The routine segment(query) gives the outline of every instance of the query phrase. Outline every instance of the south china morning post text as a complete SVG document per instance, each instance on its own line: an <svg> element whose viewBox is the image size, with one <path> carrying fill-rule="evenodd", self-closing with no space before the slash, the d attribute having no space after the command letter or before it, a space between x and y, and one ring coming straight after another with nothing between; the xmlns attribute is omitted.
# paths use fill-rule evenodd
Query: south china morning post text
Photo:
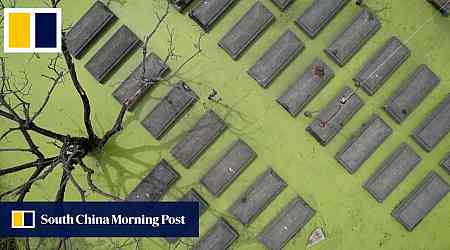
<svg viewBox="0 0 450 250"><path fill-rule="evenodd" d="M43 225L149 225L155 228L159 227L161 225L186 225L186 216L172 216L165 214L158 216L147 216L143 214L139 216L130 217L119 214L113 214L110 216L97 216L94 214L79 214L75 216L68 214L61 216L54 217L47 214L42 214L40 217L40 224Z"/></svg>
<svg viewBox="0 0 450 250"><path fill-rule="evenodd" d="M199 237L199 206L197 202L65 202L61 204L49 202L26 202L22 203L4 202L0 204L0 237Z"/></svg>

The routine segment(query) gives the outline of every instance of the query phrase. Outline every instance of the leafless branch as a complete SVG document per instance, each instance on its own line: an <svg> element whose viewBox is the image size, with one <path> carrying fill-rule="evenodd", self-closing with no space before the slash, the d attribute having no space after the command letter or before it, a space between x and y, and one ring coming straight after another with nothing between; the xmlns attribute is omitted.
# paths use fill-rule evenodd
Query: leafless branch
<svg viewBox="0 0 450 250"><path fill-rule="evenodd" d="M53 171L53 170L59 163L58 159L51 161L42 161L38 160L36 165L35 166L36 168L32 175L30 176L26 182L12 189L1 194L0 195L0 200L4 197L12 194L19 195L18 201L22 202L25 196L28 192L30 188L36 181L44 179L48 176L49 173ZM22 170L24 169L19 169ZM11 169L10 172L11 174Z"/></svg>
<svg viewBox="0 0 450 250"><path fill-rule="evenodd" d="M64 71L59 71L57 68L58 59L62 56L59 53L55 58L51 60L48 66L48 67L54 74L54 76L41 75L44 77L52 81L52 84L42 104L39 109L35 112L30 121L34 121L43 111L47 105L53 92L58 84L61 83L62 80L64 76Z"/></svg>
<svg viewBox="0 0 450 250"><path fill-rule="evenodd" d="M43 161L36 160L36 161L31 162L23 164L5 169L0 169L0 176L6 175L7 174L16 172L28 169L37 167L42 166L42 167L47 166L51 164L56 160L57 160L57 157L50 157L52 158L47 158Z"/></svg>
<svg viewBox="0 0 450 250"><path fill-rule="evenodd" d="M169 0L167 0L165 8L163 14L161 15L157 13L155 14L158 21L157 22L153 29L145 36L143 46L142 52L143 56L143 60L142 77L144 80L146 73L145 59L147 56L148 52L149 44L154 35L156 34L167 17L169 13L169 11L170 5Z"/></svg>
<svg viewBox="0 0 450 250"><path fill-rule="evenodd" d="M202 53L202 48L201 44L202 40L205 35L205 33L201 33L197 40L197 41L194 45L195 50L193 54L190 56L182 63L166 78L163 80L167 80L166 81L178 75L178 74L181 70L198 56Z"/></svg>
<svg viewBox="0 0 450 250"><path fill-rule="evenodd" d="M91 108L89 99L84 89L78 79L78 75L77 74L75 65L67 47L65 39L65 34L63 34L62 43L62 50L71 79L74 86L81 99L83 104L84 116L84 122L86 130L88 137L91 142L97 142L98 138L94 131L91 120Z"/></svg>
<svg viewBox="0 0 450 250"><path fill-rule="evenodd" d="M99 143L100 147L103 147L109 140L112 137L123 129L123 120L125 115L128 108L128 104L124 104L121 109L112 128L108 131L105 134Z"/></svg>
<svg viewBox="0 0 450 250"><path fill-rule="evenodd" d="M18 148L0 148L0 152L28 152L32 153L30 149L26 148L28 149Z"/></svg>
<svg viewBox="0 0 450 250"><path fill-rule="evenodd" d="M92 191L99 194L103 196L114 200L119 201L124 200L119 197L108 193L102 190L95 185L93 180L92 177L94 173L94 170L86 166L82 160L78 162L80 163L79 164L83 169L86 173L86 178L89 186Z"/></svg>
<svg viewBox="0 0 450 250"><path fill-rule="evenodd" d="M15 132L16 131L20 129L18 128L10 128L0 136L0 143L3 139L7 138L7 136L11 133Z"/></svg>

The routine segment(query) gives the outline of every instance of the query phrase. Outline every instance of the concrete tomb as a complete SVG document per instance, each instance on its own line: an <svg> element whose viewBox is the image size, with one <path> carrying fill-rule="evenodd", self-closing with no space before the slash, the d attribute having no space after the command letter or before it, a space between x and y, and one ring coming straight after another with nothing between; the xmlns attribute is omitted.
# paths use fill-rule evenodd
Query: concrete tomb
<svg viewBox="0 0 450 250"><path fill-rule="evenodd" d="M332 100L322 109L318 115L310 124L306 129L321 145L326 146L340 131L353 116L355 114L361 109L364 104L363 100L349 87L345 86L339 93L337 97Z"/></svg>
<svg viewBox="0 0 450 250"><path fill-rule="evenodd" d="M127 101L128 105L128 110L132 111L136 104L155 84L155 79L159 78L169 70L168 66L154 53L150 53L145 59L145 66L141 63L120 85L113 93L114 98L123 106ZM145 74L143 74L144 68L145 67Z"/></svg>
<svg viewBox="0 0 450 250"><path fill-rule="evenodd" d="M154 138L159 140L184 113L196 102L198 98L192 89L182 81L170 90L170 91L153 109L146 117L141 123Z"/></svg>
<svg viewBox="0 0 450 250"><path fill-rule="evenodd" d="M273 169L268 169L253 182L247 189L234 203L229 209L230 214L236 217L242 224L247 225L251 223L284 189L287 185L287 184Z"/></svg>
<svg viewBox="0 0 450 250"><path fill-rule="evenodd" d="M351 137L351 139L340 150L335 157L338 162L351 174L355 173L361 166L393 132L389 125L380 117L375 113L368 121L364 123L359 131Z"/></svg>
<svg viewBox="0 0 450 250"><path fill-rule="evenodd" d="M292 117L296 117L315 96L320 92L335 75L333 70L319 58L316 58L311 65L309 65L305 71L301 73L297 79L281 96L277 98L277 102L288 112L290 113Z"/></svg>
<svg viewBox="0 0 450 250"><path fill-rule="evenodd" d="M384 84L395 71L410 57L411 53L410 49L405 45L396 37L391 37L384 46L379 49L365 64L359 72L353 79L357 85L361 87L367 94L371 96L375 94Z"/></svg>
<svg viewBox="0 0 450 250"><path fill-rule="evenodd" d="M403 122L419 105L431 92L439 83L440 81L439 77L434 74L426 65L421 65L405 83L403 83L401 87L397 89L393 96L390 97L384 106L384 110L390 115L392 119L398 123Z"/></svg>
<svg viewBox="0 0 450 250"><path fill-rule="evenodd" d="M75 24L66 35L66 41L67 47L71 55L78 59L79 59L84 51L93 40L109 25L115 20L117 19L114 13L111 12L108 7L101 2L97 0L91 7Z"/></svg>
<svg viewBox="0 0 450 250"><path fill-rule="evenodd" d="M249 75L259 83L262 87L267 88L271 83L295 58L305 47L303 42L291 31L287 30L264 54L251 68L248 72Z"/></svg>
<svg viewBox="0 0 450 250"><path fill-rule="evenodd" d="M446 98L438 105L418 127L414 130L411 136L423 149L429 152L449 133L450 129L450 94L448 94Z"/></svg>
<svg viewBox="0 0 450 250"><path fill-rule="evenodd" d="M226 189L246 168L257 156L253 149L243 141L240 139L239 139L231 145L231 146L219 160L213 164L213 165L203 177L202 176L201 182L208 190L212 194L217 197L226 190Z"/></svg>
<svg viewBox="0 0 450 250"><path fill-rule="evenodd" d="M233 4L234 0L200 0L193 8L189 14L189 16L207 32L208 32L217 21L219 17L223 15L229 7Z"/></svg>
<svg viewBox="0 0 450 250"><path fill-rule="evenodd" d="M282 249L310 220L315 214L315 210L310 207L301 197L297 197L292 201L273 219L272 219L270 223L265 226L263 230L258 236L258 240L269 249Z"/></svg>
<svg viewBox="0 0 450 250"><path fill-rule="evenodd" d="M435 172L431 171L413 191L403 200L396 206L392 212L392 216L400 223L404 226L406 230L411 231L416 227L447 194L450 190L450 186Z"/></svg>
<svg viewBox="0 0 450 250"><path fill-rule="evenodd" d="M295 22L310 38L314 38L318 35L321 30L325 28L328 23L337 15L339 11L343 9L350 0L315 0L312 4Z"/></svg>
<svg viewBox="0 0 450 250"><path fill-rule="evenodd" d="M272 22L274 18L273 14L260 2L256 2L237 23L233 26L231 30L227 32L219 42L218 45L222 48L235 60L237 60L244 50L250 46L259 36Z"/></svg>
<svg viewBox="0 0 450 250"><path fill-rule="evenodd" d="M206 211L209 206L209 204L202 198L198 192L193 189L190 189L185 195L178 200L180 202L197 202L199 207L199 217ZM166 240L167 241L172 244L176 242L179 238L177 237L168 237L170 238L165 238Z"/></svg>
<svg viewBox="0 0 450 250"><path fill-rule="evenodd" d="M171 153L184 167L190 167L214 141L224 132L227 127L226 123L213 111L209 109L197 123L176 145L172 148Z"/></svg>
<svg viewBox="0 0 450 250"><path fill-rule="evenodd" d="M363 186L378 202L382 203L409 174L421 161L420 157L410 146L405 143L402 143L381 165L366 181Z"/></svg>
<svg viewBox="0 0 450 250"><path fill-rule="evenodd" d="M381 27L381 24L377 17L366 9L364 9L359 13L347 27L344 31L340 33L337 37L325 50L326 54L340 66L344 66L363 46Z"/></svg>
<svg viewBox="0 0 450 250"><path fill-rule="evenodd" d="M85 67L88 71L97 81L102 82L105 80L109 73L134 49L135 49L140 42L139 38L127 27L123 24L118 30L96 53L87 63Z"/></svg>
<svg viewBox="0 0 450 250"><path fill-rule="evenodd" d="M233 243L235 241L239 238L239 235L235 229L224 219L220 218L216 224L197 242L193 248L193 250L212 250L221 249L225 250L229 248Z"/></svg>
<svg viewBox="0 0 450 250"><path fill-rule="evenodd" d="M135 188L128 196L127 201L159 201L167 192L170 188L180 177L179 175L168 162L163 159L154 167L151 171Z"/></svg>

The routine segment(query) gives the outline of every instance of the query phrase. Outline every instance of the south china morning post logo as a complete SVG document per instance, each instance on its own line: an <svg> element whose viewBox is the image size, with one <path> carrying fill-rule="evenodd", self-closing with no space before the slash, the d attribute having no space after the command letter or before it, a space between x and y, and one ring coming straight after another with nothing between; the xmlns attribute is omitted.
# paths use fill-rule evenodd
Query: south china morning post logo
<svg viewBox="0 0 450 250"><path fill-rule="evenodd" d="M61 9L57 8L4 8L4 53L57 53L61 52L61 33L62 29L61 16Z"/></svg>
<svg viewBox="0 0 450 250"><path fill-rule="evenodd" d="M164 213L160 216L147 216L143 215L130 217L124 216L120 214L113 214L110 216L97 216L94 214L79 214L74 216L69 214L62 216L51 216L47 214L42 214L39 219L39 224L44 225L122 225L148 225L155 228L159 227L161 225L186 225L186 216L173 217ZM32 229L36 228L35 210L11 210L11 228L16 229Z"/></svg>
<svg viewBox="0 0 450 250"><path fill-rule="evenodd" d="M0 202L0 237L199 237L199 208L197 203L193 202L113 202L67 202L63 203L43 202L25 202L20 204L13 202Z"/></svg>
<svg viewBox="0 0 450 250"><path fill-rule="evenodd" d="M31 210L12 210L11 213L11 228L14 229L34 229L35 227L35 211Z"/></svg>

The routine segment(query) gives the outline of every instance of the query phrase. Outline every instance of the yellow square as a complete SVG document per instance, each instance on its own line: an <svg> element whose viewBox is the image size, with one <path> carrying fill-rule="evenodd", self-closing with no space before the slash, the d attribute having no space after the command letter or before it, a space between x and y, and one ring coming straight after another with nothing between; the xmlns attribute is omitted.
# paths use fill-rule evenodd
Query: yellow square
<svg viewBox="0 0 450 250"><path fill-rule="evenodd" d="M9 48L30 48L30 13L9 13Z"/></svg>
<svg viewBox="0 0 450 250"><path fill-rule="evenodd" d="M24 225L24 213L21 211L12 211L12 228L19 227L23 227Z"/></svg>

